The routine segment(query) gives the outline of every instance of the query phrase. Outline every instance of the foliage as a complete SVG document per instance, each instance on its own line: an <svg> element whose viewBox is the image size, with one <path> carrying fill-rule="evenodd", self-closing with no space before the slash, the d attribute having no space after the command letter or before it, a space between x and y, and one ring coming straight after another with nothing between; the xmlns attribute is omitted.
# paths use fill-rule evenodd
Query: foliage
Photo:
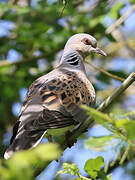
<svg viewBox="0 0 135 180"><path fill-rule="evenodd" d="M84 169L90 176L91 177L94 179L97 178L98 174L101 168L104 164L104 162L103 157L100 156L98 157L97 158L93 160L94 159L89 159L85 164Z"/></svg>
<svg viewBox="0 0 135 180"><path fill-rule="evenodd" d="M86 111L87 109L88 114L92 116L96 122L97 121L100 124L104 126L106 128L112 133L114 134L103 137L89 138L86 142L87 148L91 149L94 148L99 148L100 151L104 149L106 147L106 143L112 145L112 143L113 139L117 139L126 143L121 143L121 145L119 145L119 150L124 147L124 148L120 157L117 158L120 158L120 164L122 164L125 160L125 159L130 157L131 158L133 154L131 155L130 153L135 146L134 143L135 136L134 129L135 128L133 120L129 118L129 115L134 115L135 113L134 111L132 112L127 113L119 115L119 118L112 114L108 115L104 113L98 111L94 109L90 108L86 106L83 106ZM94 140L95 142L92 141ZM117 145L113 146L114 147Z"/></svg>
<svg viewBox="0 0 135 180"><path fill-rule="evenodd" d="M83 176L79 173L79 170L76 164L71 164L65 163L63 164L63 168L64 170L59 171L55 174L57 175L61 174L65 173L63 174L68 174L73 175L79 177L75 180L89 180L99 178L103 180L111 180L111 175L107 176L105 174L101 168L104 164L104 162L103 157L99 156L97 158L93 159L88 159L86 163L85 162L84 170L89 174L90 178L87 178Z"/></svg>
<svg viewBox="0 0 135 180"><path fill-rule="evenodd" d="M43 144L45 145L40 145L36 148L35 149L23 152L18 152L12 157L8 160L6 161L2 160L0 164L0 179L3 180L12 180L10 179L19 180L24 180L22 179L32 180L36 174L39 168L40 169L44 169L52 160L56 160L60 155L60 150L56 144Z"/></svg>
<svg viewBox="0 0 135 180"><path fill-rule="evenodd" d="M135 113L134 111L132 112L120 115L118 115L122 117L119 119L117 118L112 114L109 115L104 113L100 112L99 111L89 107L85 106L82 107L86 110L87 110L87 113L94 118L94 120L98 122L98 123L102 125L106 128L113 133L114 133L114 137L115 136L122 139L126 141L130 144L131 143L134 138L135 140L135 135L134 131L135 125L134 126L135 122L131 119L128 119L130 118L126 115L130 115Z"/></svg>
<svg viewBox="0 0 135 180"><path fill-rule="evenodd" d="M95 137L97 136L93 137L90 137L90 138L86 140L85 145L86 143L86 148L89 149L97 151L107 151L107 146L113 145L116 143L112 141L114 140L113 139L116 137L113 135L107 135L109 136L105 136Z"/></svg>
<svg viewBox="0 0 135 180"><path fill-rule="evenodd" d="M134 121L133 121L128 117L135 114L135 111L130 112L123 114L119 114L119 118L112 114L107 114L100 112L99 111L83 105L82 107L86 110L89 115L93 117L95 121L102 125L109 130L112 134L110 135L98 137L90 137L86 142L86 147L91 150L93 149L95 150L102 151L106 149L106 146L116 146L116 143L112 141L118 139L125 142L126 142L126 144L124 143L119 146L119 151L123 151L118 153L118 155L117 159L121 165L122 164L123 164L126 159L129 158L130 153L134 147L134 141L135 137L134 130ZM106 173L108 168L108 164L106 165L104 164L104 160L102 156L99 156L95 159L88 159L84 166L84 170L89 174L90 178L95 179L98 178L105 180L107 180L112 179L112 175L106 176L105 171ZM58 171L56 175L63 174L67 174L74 175L78 177L77 179L80 180L84 180L89 179L89 178L83 177L79 172L79 170L76 164L71 164L65 163L64 162L63 167L64 170ZM104 165L104 171L100 168ZM115 163L115 159L110 165ZM123 146L125 148L122 150Z"/></svg>

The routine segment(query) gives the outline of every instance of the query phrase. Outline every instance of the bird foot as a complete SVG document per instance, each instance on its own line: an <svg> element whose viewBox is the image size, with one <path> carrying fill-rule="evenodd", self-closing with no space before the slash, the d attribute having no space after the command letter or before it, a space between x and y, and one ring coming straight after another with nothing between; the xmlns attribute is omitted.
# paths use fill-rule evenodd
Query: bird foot
<svg viewBox="0 0 135 180"><path fill-rule="evenodd" d="M75 140L71 142L69 139L72 134L70 131L67 131L65 135L65 139L67 143L67 145L70 149L77 141L77 139L75 139Z"/></svg>

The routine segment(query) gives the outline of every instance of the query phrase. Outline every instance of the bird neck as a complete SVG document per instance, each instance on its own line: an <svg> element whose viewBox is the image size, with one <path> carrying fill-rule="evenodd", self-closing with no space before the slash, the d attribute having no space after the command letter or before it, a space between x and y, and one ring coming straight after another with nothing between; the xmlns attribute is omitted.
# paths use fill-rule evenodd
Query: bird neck
<svg viewBox="0 0 135 180"><path fill-rule="evenodd" d="M81 71L85 72L85 68L83 63L84 59L82 55L78 52L74 50L73 51L67 52L67 51L63 53L63 55L60 62L60 66L65 67L76 70L83 70Z"/></svg>

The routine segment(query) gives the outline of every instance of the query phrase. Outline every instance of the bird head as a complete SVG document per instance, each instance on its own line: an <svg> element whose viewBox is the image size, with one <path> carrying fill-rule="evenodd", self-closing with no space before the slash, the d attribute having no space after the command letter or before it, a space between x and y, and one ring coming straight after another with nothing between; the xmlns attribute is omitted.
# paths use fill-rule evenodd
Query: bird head
<svg viewBox="0 0 135 180"><path fill-rule="evenodd" d="M73 50L77 51L84 57L88 56L91 52L97 53L102 55L105 56L106 56L106 53L104 51L97 47L97 40L92 36L88 34L84 33L81 33L73 35L71 38L70 37L66 44L64 50L64 52L67 52Z"/></svg>

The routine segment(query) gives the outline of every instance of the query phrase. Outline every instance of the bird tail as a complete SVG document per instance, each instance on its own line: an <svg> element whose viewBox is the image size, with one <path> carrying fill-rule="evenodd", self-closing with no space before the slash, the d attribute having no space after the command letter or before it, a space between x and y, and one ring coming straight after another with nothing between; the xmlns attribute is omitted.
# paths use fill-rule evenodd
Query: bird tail
<svg viewBox="0 0 135 180"><path fill-rule="evenodd" d="M41 141L46 132L46 131L24 131L22 132L16 136L12 143L11 143L9 147L6 151L4 155L5 160L6 159L8 159L16 152L22 150L31 149L37 146Z"/></svg>

